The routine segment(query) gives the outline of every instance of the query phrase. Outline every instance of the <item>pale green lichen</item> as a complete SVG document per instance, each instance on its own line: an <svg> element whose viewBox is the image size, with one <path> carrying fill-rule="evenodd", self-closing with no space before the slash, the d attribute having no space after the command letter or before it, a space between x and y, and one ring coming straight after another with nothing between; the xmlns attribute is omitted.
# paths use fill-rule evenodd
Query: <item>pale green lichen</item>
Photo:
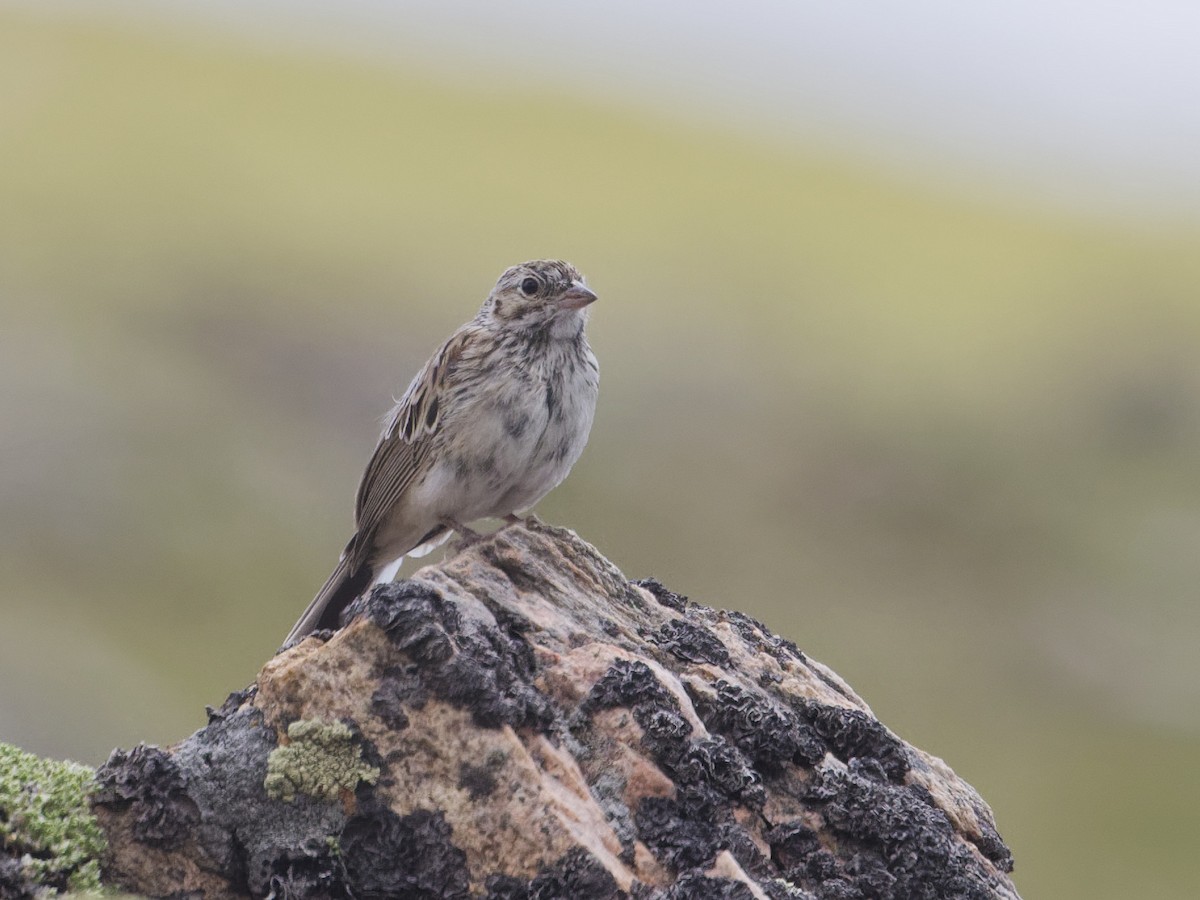
<svg viewBox="0 0 1200 900"><path fill-rule="evenodd" d="M361 780L373 785L381 772L362 760L361 749L350 729L342 722L311 719L291 722L287 732L289 743L278 747L269 755L264 788L270 798L290 802L300 793L325 800L336 800L343 790L352 792Z"/></svg>
<svg viewBox="0 0 1200 900"><path fill-rule="evenodd" d="M94 783L94 771L84 765L43 759L8 744L0 743L0 852L19 859L26 874L36 884L82 892L100 890L100 859L106 848L105 837L90 809L89 795Z"/></svg>

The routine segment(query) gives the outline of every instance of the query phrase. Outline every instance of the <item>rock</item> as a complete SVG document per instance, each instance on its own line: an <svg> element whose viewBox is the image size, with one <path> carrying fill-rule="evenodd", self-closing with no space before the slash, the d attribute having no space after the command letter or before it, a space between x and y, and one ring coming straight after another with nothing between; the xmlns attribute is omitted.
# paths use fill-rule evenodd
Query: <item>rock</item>
<svg viewBox="0 0 1200 900"><path fill-rule="evenodd" d="M1008 875L1013 862L982 799L943 763L895 737L838 676L748 616L695 605L654 581L630 582L597 551L567 531L536 525L508 527L406 581L380 587L348 608L341 631L312 636L272 658L251 688L232 696L203 729L173 748L118 752L99 770L95 812L110 841L104 881L150 896L353 898L540 900L731 898L1017 898Z"/></svg>

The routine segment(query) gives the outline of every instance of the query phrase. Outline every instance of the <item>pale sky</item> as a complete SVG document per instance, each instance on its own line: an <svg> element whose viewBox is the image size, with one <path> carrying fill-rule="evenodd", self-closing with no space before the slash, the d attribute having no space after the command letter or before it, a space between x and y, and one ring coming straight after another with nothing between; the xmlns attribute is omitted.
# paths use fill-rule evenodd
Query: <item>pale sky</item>
<svg viewBox="0 0 1200 900"><path fill-rule="evenodd" d="M889 2L750 0L734 3L628 0L570 3L554 0L128 0L25 0L23 5L64 8L184 15L250 32L255 40L307 45L442 67L448 71L504 71L679 114L770 128L911 170L986 174L1035 188L1047 202L1138 210L1166 209L1200 219L1200 1L1010 0L1004 3L969 3L956 0Z"/></svg>

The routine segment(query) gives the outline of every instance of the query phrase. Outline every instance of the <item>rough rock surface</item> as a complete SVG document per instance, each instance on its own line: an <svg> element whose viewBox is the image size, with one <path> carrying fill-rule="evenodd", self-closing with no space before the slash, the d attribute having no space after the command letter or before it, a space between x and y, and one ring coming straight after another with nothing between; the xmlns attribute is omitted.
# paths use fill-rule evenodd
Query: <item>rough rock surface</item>
<svg viewBox="0 0 1200 900"><path fill-rule="evenodd" d="M208 726L168 751L147 747L116 753L99 771L95 810L110 839L105 880L151 896L533 900L623 898L636 900L828 898L1017 898L1008 876L1013 862L982 799L943 763L892 735L838 676L748 616L696 606L652 580L632 582L572 533L538 525L509 527L407 581L378 588L346 611L344 629L307 638L269 661L254 685L211 712Z"/></svg>

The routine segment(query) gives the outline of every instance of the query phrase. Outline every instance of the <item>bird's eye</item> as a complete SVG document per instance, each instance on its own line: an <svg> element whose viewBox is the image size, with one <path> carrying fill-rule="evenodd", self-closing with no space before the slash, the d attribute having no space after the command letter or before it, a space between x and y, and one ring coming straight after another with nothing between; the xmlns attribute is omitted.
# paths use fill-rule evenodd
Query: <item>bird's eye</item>
<svg viewBox="0 0 1200 900"><path fill-rule="evenodd" d="M533 277L526 277L521 283L520 288L522 293L527 297L531 297L537 294L541 286L539 281Z"/></svg>

